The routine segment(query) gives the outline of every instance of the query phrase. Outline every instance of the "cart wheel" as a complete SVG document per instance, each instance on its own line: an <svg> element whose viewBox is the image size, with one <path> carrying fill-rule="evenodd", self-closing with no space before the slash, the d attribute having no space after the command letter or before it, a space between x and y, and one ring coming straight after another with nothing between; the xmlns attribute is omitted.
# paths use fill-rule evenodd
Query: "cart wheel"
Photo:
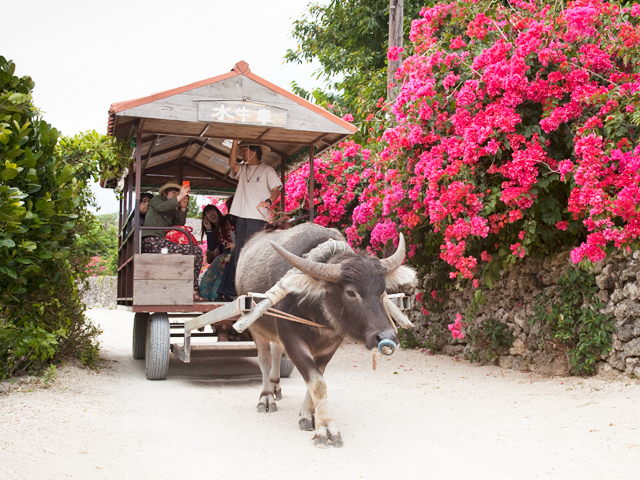
<svg viewBox="0 0 640 480"><path fill-rule="evenodd" d="M134 359L143 359L145 356L145 352L147 332L147 326L149 319L149 313L136 313L134 317L132 347L132 355Z"/></svg>
<svg viewBox="0 0 640 480"><path fill-rule="evenodd" d="M148 380L162 380L166 378L169 363L170 349L170 326L167 313L155 313L149 317L146 339L146 352L145 356L146 376Z"/></svg>
<svg viewBox="0 0 640 480"><path fill-rule="evenodd" d="M286 378L290 376L293 371L294 367L294 365L292 361L284 354L283 354L281 358L280 367L280 377L282 378Z"/></svg>

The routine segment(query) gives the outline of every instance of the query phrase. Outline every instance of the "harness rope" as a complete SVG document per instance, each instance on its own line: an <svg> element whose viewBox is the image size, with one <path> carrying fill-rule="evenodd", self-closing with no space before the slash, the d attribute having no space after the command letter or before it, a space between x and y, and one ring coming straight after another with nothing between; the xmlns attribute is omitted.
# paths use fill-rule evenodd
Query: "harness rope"
<svg viewBox="0 0 640 480"><path fill-rule="evenodd" d="M296 322L320 328L331 328L326 325L322 325L282 311L274 308L270 308L264 313L268 313L270 315L287 320Z"/></svg>

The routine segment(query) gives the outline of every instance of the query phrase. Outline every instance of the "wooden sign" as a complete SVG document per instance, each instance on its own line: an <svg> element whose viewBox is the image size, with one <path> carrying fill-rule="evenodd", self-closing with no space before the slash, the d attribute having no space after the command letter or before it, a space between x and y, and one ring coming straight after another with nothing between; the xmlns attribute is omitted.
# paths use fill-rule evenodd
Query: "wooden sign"
<svg viewBox="0 0 640 480"><path fill-rule="evenodd" d="M200 101L198 104L198 120L203 122L260 125L267 127L285 127L287 124L287 111L281 108L243 101Z"/></svg>

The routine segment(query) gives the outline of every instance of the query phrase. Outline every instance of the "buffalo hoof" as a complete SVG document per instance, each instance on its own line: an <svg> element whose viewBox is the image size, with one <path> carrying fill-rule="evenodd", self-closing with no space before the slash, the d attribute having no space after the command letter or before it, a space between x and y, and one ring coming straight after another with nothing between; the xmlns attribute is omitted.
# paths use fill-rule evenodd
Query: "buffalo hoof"
<svg viewBox="0 0 640 480"><path fill-rule="evenodd" d="M315 423L313 419L314 418L301 418L299 422L299 426L300 430L305 431L311 431L315 430Z"/></svg>
<svg viewBox="0 0 640 480"><path fill-rule="evenodd" d="M329 448L328 438L326 436L322 435L316 435L314 438L314 446L318 448Z"/></svg>
<svg viewBox="0 0 640 480"><path fill-rule="evenodd" d="M260 413L272 413L277 412L277 406L274 402L269 406L263 403L259 403L257 407L257 411Z"/></svg>
<svg viewBox="0 0 640 480"><path fill-rule="evenodd" d="M344 444L343 440L340 434L339 433L334 435L329 432L328 435L330 444L335 447L338 448L342 447Z"/></svg>
<svg viewBox="0 0 640 480"><path fill-rule="evenodd" d="M281 390L279 390L275 392L275 400L278 401L283 399Z"/></svg>

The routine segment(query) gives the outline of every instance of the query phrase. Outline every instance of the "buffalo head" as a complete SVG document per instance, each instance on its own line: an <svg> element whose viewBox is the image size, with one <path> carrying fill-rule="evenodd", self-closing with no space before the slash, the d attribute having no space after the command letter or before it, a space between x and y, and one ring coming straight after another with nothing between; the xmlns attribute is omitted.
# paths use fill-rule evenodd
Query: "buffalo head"
<svg viewBox="0 0 640 480"><path fill-rule="evenodd" d="M401 285L411 285L415 283L416 275L414 270L402 265L406 252L404 237L400 235L398 247L393 255L383 260L361 253L344 253L330 258L326 263L316 262L293 254L281 246L271 242L274 249L290 264L302 273L295 283L288 282L288 290L308 298L315 298L322 303L322 309L332 326L338 331L364 341L368 349L376 348L383 340L390 340L397 344L398 340L395 327L389 318L383 302L387 290L396 291Z"/></svg>

